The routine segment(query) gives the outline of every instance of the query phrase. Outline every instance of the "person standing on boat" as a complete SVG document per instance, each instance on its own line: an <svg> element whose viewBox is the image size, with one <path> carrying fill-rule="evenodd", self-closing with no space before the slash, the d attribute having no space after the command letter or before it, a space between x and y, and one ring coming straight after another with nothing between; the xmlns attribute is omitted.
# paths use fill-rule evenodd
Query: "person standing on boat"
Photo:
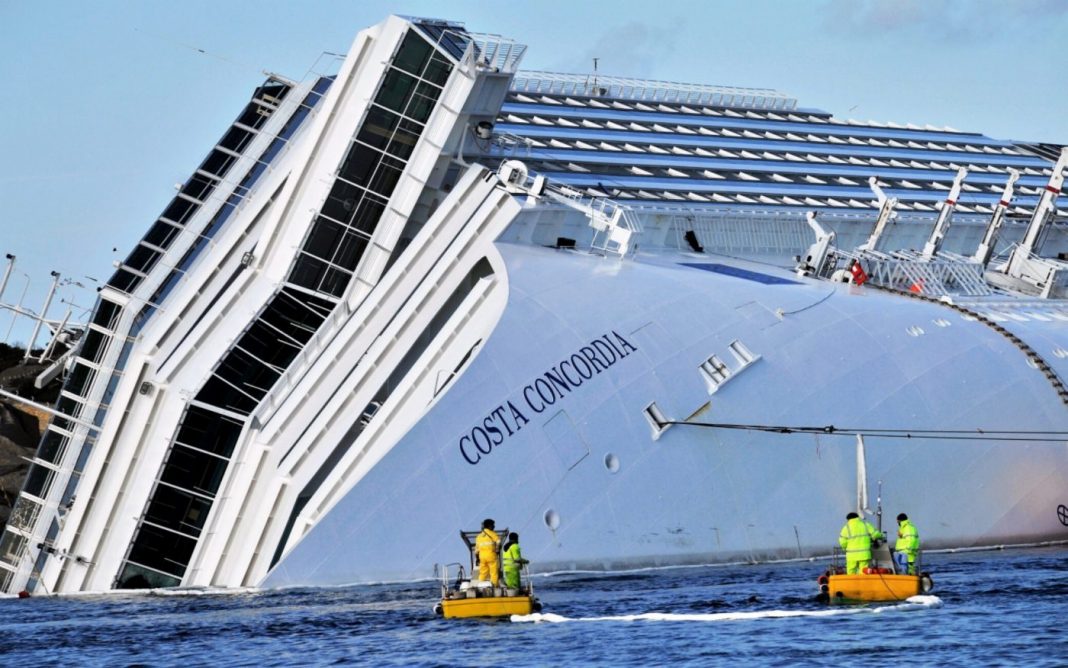
<svg viewBox="0 0 1068 668"><path fill-rule="evenodd" d="M873 542L884 538L883 534L867 521L863 519L855 512L849 512L846 517L846 523L840 533L839 542L846 555L847 574L858 574L869 565L872 558L872 550Z"/></svg>
<svg viewBox="0 0 1068 668"><path fill-rule="evenodd" d="M489 580L494 588L498 586L499 579L498 552L500 548L500 537L494 532L495 524L494 519L485 519L482 524L482 530L477 537L475 543L479 567L479 580Z"/></svg>
<svg viewBox="0 0 1068 668"><path fill-rule="evenodd" d="M503 554L503 567L505 587L509 589L520 589L520 575L521 567L530 562L523 558L521 552L519 544L519 537L517 533L513 532L508 535L508 540L504 547Z"/></svg>
<svg viewBox="0 0 1068 668"><path fill-rule="evenodd" d="M897 515L898 526L897 539L895 545L895 559L901 569L911 575L916 575L916 561L920 545L918 530L905 513Z"/></svg>

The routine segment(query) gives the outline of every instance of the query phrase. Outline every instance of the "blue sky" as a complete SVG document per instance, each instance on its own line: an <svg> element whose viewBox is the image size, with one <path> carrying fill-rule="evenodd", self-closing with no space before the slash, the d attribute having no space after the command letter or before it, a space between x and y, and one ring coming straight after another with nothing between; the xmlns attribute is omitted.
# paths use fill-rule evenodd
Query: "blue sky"
<svg viewBox="0 0 1068 668"><path fill-rule="evenodd" d="M1062 61L1068 39L1068 0L838 0L570 1L507 2L395 0L305 1L60 2L0 0L0 71L3 126L0 135L0 252L18 255L18 266L4 299L16 301L30 276L26 305L41 307L52 269L86 286L66 285L59 296L84 308L92 306L95 285L86 277L107 280L114 261L125 256L243 106L267 69L300 80L323 51L346 52L357 32L392 13L453 19L478 32L499 33L529 45L522 67L567 72L590 72L594 56L604 74L721 85L774 88L798 98L801 106L821 108L840 117L950 126L999 138L1068 143L1068 73ZM26 341L30 326L22 322L11 339ZM0 315L0 341L8 331L9 316Z"/></svg>

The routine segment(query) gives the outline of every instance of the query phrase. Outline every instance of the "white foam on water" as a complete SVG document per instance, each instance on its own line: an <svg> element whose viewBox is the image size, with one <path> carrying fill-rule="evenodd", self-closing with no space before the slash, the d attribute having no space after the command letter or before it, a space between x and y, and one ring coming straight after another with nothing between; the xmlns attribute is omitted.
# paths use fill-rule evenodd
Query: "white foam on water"
<svg viewBox="0 0 1068 668"><path fill-rule="evenodd" d="M942 607L942 601L936 596L913 596L902 602L875 607L832 607L816 610L772 610L745 612L699 613L642 613L630 615L573 618L551 613L535 613L528 615L511 615L511 622L561 623L565 622L638 621L662 621L707 622L736 621L763 619L804 617L830 617L848 615L867 614L936 608Z"/></svg>

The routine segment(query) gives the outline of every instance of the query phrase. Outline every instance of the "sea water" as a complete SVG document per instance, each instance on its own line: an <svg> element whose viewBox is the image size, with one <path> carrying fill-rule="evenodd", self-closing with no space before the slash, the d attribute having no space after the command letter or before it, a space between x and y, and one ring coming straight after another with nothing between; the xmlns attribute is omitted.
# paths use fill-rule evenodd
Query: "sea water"
<svg viewBox="0 0 1068 668"><path fill-rule="evenodd" d="M443 620L431 611L439 593L434 582L218 593L204 591L0 599L0 666L144 666L463 665L473 666L676 665L872 665L883 666L1068 665L1068 547L930 554L924 560L936 586L930 594L899 603L831 607L815 602L816 579L828 564L824 561L646 570L621 574L566 573L534 577L536 593L545 607L540 614L496 620Z"/></svg>

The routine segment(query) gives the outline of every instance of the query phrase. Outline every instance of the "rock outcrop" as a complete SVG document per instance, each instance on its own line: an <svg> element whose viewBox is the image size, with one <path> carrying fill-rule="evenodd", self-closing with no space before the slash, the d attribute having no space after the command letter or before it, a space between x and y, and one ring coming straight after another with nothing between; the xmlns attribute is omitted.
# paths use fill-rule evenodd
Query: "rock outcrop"
<svg viewBox="0 0 1068 668"><path fill-rule="evenodd" d="M28 460L34 456L40 434L39 417L0 400L0 527L7 523L11 508L21 489L29 466Z"/></svg>

